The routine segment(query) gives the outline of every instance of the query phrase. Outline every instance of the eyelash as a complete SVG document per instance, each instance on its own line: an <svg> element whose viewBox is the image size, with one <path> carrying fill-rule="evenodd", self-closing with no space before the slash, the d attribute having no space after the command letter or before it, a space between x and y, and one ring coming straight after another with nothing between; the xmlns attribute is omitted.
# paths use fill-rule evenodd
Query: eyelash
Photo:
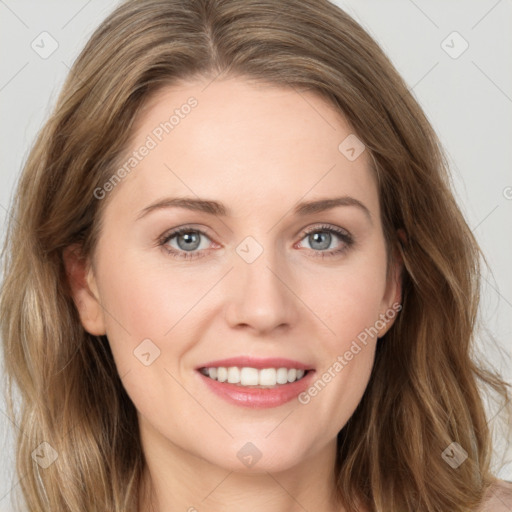
<svg viewBox="0 0 512 512"><path fill-rule="evenodd" d="M163 235L158 241L158 245L164 249L166 253L177 259L184 260L189 260L198 259L206 255L209 250L205 250L198 252L177 251L176 249L170 249L167 245L171 239L185 233L197 233L209 238L208 234L201 230L190 226L183 226ZM342 248L320 251L312 251L316 254L312 257L321 257L319 258L334 257L340 255L347 251L354 243L354 239L347 231L327 225L322 225L303 231L301 235L300 241L310 234L318 232L326 232L338 236L344 244Z"/></svg>

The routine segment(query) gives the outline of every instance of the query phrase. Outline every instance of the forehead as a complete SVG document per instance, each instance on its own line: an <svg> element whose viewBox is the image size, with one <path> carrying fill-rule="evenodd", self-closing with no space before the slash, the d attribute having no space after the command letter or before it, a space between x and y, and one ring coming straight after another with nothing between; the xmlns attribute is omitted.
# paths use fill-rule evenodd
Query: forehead
<svg viewBox="0 0 512 512"><path fill-rule="evenodd" d="M117 191L133 207L166 195L194 195L220 200L253 210L259 205L263 210L271 203L292 205L303 198L308 199L333 195L333 191L357 196L368 203L368 208L378 208L376 184L366 150L356 160L347 157L347 146L354 146L355 134L342 115L317 94L283 87L253 84L239 78L220 81L184 83L162 89L147 102L140 113L134 128L134 136L125 160L132 159L128 176L123 179Z"/></svg>

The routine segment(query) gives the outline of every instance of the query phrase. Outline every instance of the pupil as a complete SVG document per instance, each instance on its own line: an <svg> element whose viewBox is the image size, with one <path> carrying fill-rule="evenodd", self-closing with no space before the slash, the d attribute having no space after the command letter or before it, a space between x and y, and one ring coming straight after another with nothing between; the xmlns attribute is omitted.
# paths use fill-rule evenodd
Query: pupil
<svg viewBox="0 0 512 512"><path fill-rule="evenodd" d="M193 249L197 248L198 244L199 236L198 238L197 233L189 232L191 233L186 233L181 235L181 237L178 237L178 245L183 249ZM186 243L184 248L180 242L183 239Z"/></svg>
<svg viewBox="0 0 512 512"><path fill-rule="evenodd" d="M329 247L331 239L331 234L326 232L319 232L312 235L313 242L312 243L312 247L314 247L313 243L314 244L317 243L321 244L315 248L321 249L325 249Z"/></svg>

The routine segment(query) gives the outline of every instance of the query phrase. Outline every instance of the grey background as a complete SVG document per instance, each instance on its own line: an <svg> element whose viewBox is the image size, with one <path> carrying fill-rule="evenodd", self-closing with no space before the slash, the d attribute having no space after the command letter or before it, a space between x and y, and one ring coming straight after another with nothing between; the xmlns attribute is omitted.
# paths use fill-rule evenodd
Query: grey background
<svg viewBox="0 0 512 512"><path fill-rule="evenodd" d="M490 272L484 271L481 322L498 341L497 346L486 340L479 343L480 351L512 383L511 349L512 339L512 229L512 29L512 0L475 0L462 2L453 0L337 0L338 4L366 28L381 45L409 85L437 132L449 156L457 198L490 264ZM69 67L96 27L116 5L116 1L0 0L0 155L0 221L2 240L4 232L3 228L13 189L36 133L50 113ZM3 460L0 469L0 512L10 510L11 491L16 489L18 480L14 473L13 434L15 428L7 416L4 404L0 401L0 435ZM495 468L501 478L512 480L512 448L506 445L497 432ZM42 58L30 45L39 43L45 30L57 41L58 47L48 58ZM455 36L447 37L456 30L470 46L457 58L452 58L445 50L456 52L462 48L462 41ZM496 425L496 411L489 407L490 426ZM50 48L50 40L46 39L45 49Z"/></svg>

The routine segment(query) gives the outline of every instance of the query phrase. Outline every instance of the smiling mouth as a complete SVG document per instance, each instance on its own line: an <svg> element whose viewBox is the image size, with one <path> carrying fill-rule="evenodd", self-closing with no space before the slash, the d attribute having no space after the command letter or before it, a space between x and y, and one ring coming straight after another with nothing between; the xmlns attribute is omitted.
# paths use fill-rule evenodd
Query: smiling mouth
<svg viewBox="0 0 512 512"><path fill-rule="evenodd" d="M292 368L267 368L259 369L251 367L242 367L232 366L230 367L203 367L199 369L199 372L211 379L221 383L226 383L249 388L270 389L287 385L298 381L304 378L311 370L307 370Z"/></svg>

